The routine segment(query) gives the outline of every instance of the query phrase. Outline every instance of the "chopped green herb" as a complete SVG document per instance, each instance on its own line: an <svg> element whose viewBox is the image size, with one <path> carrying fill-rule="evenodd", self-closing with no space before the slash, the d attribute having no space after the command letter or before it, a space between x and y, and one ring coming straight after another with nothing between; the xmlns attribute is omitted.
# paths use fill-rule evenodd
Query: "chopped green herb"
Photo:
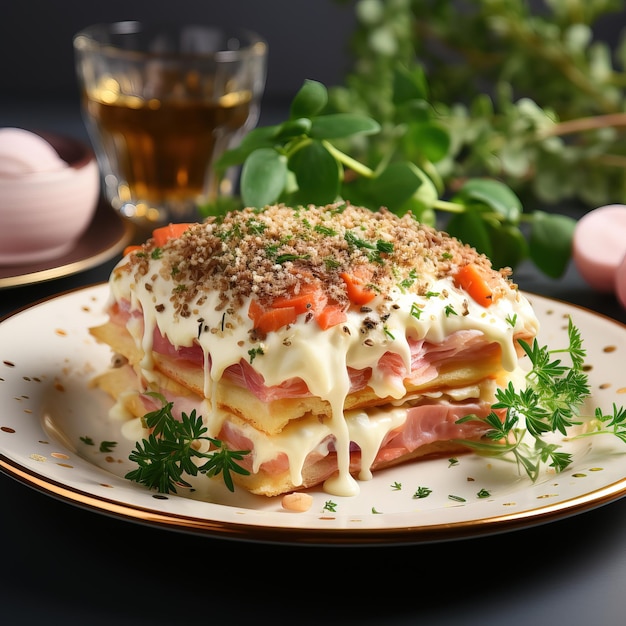
<svg viewBox="0 0 626 626"><path fill-rule="evenodd" d="M426 487L422 487L420 486L415 492L413 496L414 499L420 499L428 497L432 492L431 488Z"/></svg>
<svg viewBox="0 0 626 626"><path fill-rule="evenodd" d="M255 347L257 348L252 348L248 350L248 354L250 358L250 362L252 365L252 363L256 357L257 356L265 354L262 348L263 347Z"/></svg>
<svg viewBox="0 0 626 626"><path fill-rule="evenodd" d="M417 278L417 273L414 268L410 270L408 277L402 280L399 285L401 289L405 290L410 288L415 282Z"/></svg>
<svg viewBox="0 0 626 626"><path fill-rule="evenodd" d="M282 264L288 261L305 260L311 257L308 255L300 255L285 253L287 254L278 255L276 258L276 264Z"/></svg>
<svg viewBox="0 0 626 626"><path fill-rule="evenodd" d="M396 481L391 486L392 489L395 490L401 490L402 488L402 484Z"/></svg>
<svg viewBox="0 0 626 626"><path fill-rule="evenodd" d="M449 494L448 497L448 499L459 502L466 502L466 499L460 496L459 496L453 494Z"/></svg>
<svg viewBox="0 0 626 626"><path fill-rule="evenodd" d="M167 401L160 394L148 393L162 401L162 407L143 416L143 421L146 427L152 430L148 438L138 442L128 458L139 466L125 475L126 478L144 485L149 488L155 488L162 493L176 492L176 485L190 487L184 476L195 476L199 473L212 477L221 474L228 489L234 492L234 485L231 472L246 475L250 473L238 464L249 451L231 451L219 440L206 436L207 429L202 423L202 419L194 410L188 415L183 412L180 421L174 418L172 414L173 403ZM215 448L205 453L196 448L199 441L206 441ZM204 464L199 465L194 461L198 459L205 460Z"/></svg>
<svg viewBox="0 0 626 626"><path fill-rule="evenodd" d="M388 328L386 325L383 325L383 331L386 336L392 340L395 340L395 336L393 334Z"/></svg>
<svg viewBox="0 0 626 626"><path fill-rule="evenodd" d="M262 234L267 228L267 224L254 219L249 219L246 224L248 231L253 234Z"/></svg>
<svg viewBox="0 0 626 626"><path fill-rule="evenodd" d="M491 495L489 491L485 489L481 489L478 493L477 491L477 497L481 499L490 497L490 495Z"/></svg>
<svg viewBox="0 0 626 626"><path fill-rule="evenodd" d="M321 225L322 224L318 224L316 225L315 225L313 230L318 233L329 236L332 236L337 235L337 231L335 229Z"/></svg>
<svg viewBox="0 0 626 626"><path fill-rule="evenodd" d="M410 314L417 319L421 319L420 318L422 312L422 310L420 307L417 303L412 303L411 307Z"/></svg>
<svg viewBox="0 0 626 626"><path fill-rule="evenodd" d="M335 502L328 500L330 501L326 501L322 509L330 512L336 512L336 509L337 505Z"/></svg>
<svg viewBox="0 0 626 626"><path fill-rule="evenodd" d="M111 452L113 448L117 447L117 442L111 441L102 441L99 447L99 451L105 453Z"/></svg>
<svg viewBox="0 0 626 626"><path fill-rule="evenodd" d="M511 327L515 327L517 320L517 313L516 313L511 317L512 316L507 316L506 321Z"/></svg>
<svg viewBox="0 0 626 626"><path fill-rule="evenodd" d="M87 445L95 445L95 443L91 437L87 436L81 437L83 436L79 437L80 441Z"/></svg>

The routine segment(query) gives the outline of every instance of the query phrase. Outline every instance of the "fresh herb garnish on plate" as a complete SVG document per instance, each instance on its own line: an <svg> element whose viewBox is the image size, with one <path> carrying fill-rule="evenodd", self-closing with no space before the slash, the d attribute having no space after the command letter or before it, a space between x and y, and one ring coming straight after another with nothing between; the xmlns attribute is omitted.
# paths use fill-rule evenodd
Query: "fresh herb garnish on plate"
<svg viewBox="0 0 626 626"><path fill-rule="evenodd" d="M182 476L195 476L199 473L211 477L222 474L225 485L231 491L235 491L231 471L246 476L249 472L238 464L249 451L235 451L227 449L220 440L206 436L207 429L202 423L202 417L193 410L190 415L183 413L180 421L172 416L173 402L167 402L161 394L148 393L161 400L162 404L160 408L146 414L143 419L146 428L151 430L148 438L136 443L136 447L129 456L130 461L137 463L138 467L126 474L125 478L155 489L162 493L177 493L176 486L192 487ZM208 451L202 451L202 442L208 442L211 446ZM198 463L196 459L206 459L205 463Z"/></svg>
<svg viewBox="0 0 626 626"><path fill-rule="evenodd" d="M512 456L534 482L537 478L543 464L547 464L560 473L572 463L572 454L560 450L560 445L543 440L545 435L557 432L572 439L601 434L613 434L626 443L626 409L613 405L612 413L605 414L600 408L596 408L593 418L587 418L585 431L572 436L567 429L584 424L579 411L590 395L588 377L584 369L585 352L579 331L570 318L568 324L568 346L560 349L550 349L534 340L532 344L519 340L532 366L526 374L526 384L522 390L517 390L512 383L496 391L496 401L491 408L505 410L504 420L494 411L482 419L473 414L461 418L458 422L482 420L489 428L480 441L459 440L480 455L499 457ZM238 464L249 451L230 451L220 440L206 436L207 429L202 423L202 418L193 410L190 415L183 413L180 422L172 416L173 404L159 394L149 393L162 401L162 407L144 415L144 424L151 432L148 438L138 442L128 458L139 466L126 474L126 478L163 493L176 492L176 485L190 487L183 475L195 476L199 473L212 477L221 474L228 489L234 491L232 472L248 476L248 471ZM413 497L424 498L431 492L421 486ZM569 367L554 355L566 353L572 363ZM202 440L210 444L209 451L202 451ZM196 459L207 459L199 464Z"/></svg>
<svg viewBox="0 0 626 626"><path fill-rule="evenodd" d="M544 435L558 432L567 437L569 427L581 425L580 410L585 401L590 395L588 377L584 369L584 359L586 355L579 330L569 318L568 326L569 347L551 350L546 346L540 347L536 339L530 344L520 339L520 344L529 358L532 368L526 373L526 387L522 390L516 390L510 381L507 387L496 390L496 403L492 404L492 409L506 409L504 421L494 412L481 419L473 414L460 419L459 423L472 420L482 421L490 427L480 442L462 440L462 443L482 455L503 457L510 454L534 482L537 478L542 464L547 464L558 472L567 468L572 462L572 455L559 450L560 446L543 440ZM588 420L587 431L569 438L611 433L626 443L626 409L614 407L613 414L605 415L601 409L595 409L595 419ZM564 365L555 355L565 353L570 356L571 366ZM532 441L527 441L527 433Z"/></svg>

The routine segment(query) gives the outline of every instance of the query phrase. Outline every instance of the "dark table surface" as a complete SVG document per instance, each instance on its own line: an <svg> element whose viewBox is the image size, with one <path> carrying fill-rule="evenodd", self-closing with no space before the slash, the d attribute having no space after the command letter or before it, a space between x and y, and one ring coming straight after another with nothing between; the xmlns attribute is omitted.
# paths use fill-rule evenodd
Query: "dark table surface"
<svg viewBox="0 0 626 626"><path fill-rule="evenodd" d="M194 622L239 624L261 622L291 624L338 624L506 626L554 624L613 626L626 624L626 498L562 520L491 536L411 546L341 547L279 545L203 537L127 521L62 502L0 473L0 623L9 625L30 624L148 626ZM577 304L626 324L626 313L612 295L595 294L582 280L572 264L560 280L548 279L527 262L516 270L515 278L523 290ZM0 290L0 318L43 298L106 280L118 256L97 267L59 279ZM0 125L47 129L84 137L82 122L73 107L28 105L0 108Z"/></svg>

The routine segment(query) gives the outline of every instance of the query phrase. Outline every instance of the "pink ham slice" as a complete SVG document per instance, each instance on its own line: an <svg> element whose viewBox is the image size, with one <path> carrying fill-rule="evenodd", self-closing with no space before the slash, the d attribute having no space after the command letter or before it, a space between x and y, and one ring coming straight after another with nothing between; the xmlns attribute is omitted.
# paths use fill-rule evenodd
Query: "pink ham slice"
<svg viewBox="0 0 626 626"><path fill-rule="evenodd" d="M387 465L425 445L438 442L446 442L457 439L478 440L489 428L478 420L465 422L461 424L457 423L460 418L470 415L475 415L479 418L487 416L492 410L489 404L473 402L463 403L442 402L426 404L407 409L407 417L401 428L391 431L384 440L371 468L373 470L382 465ZM233 449L253 450L253 441L241 434L231 423L226 423L217 437ZM280 452L276 458L261 465L260 470L270 474L277 474L287 471L289 464L288 456ZM360 467L359 447L352 443L351 448L351 471L358 471ZM307 457L304 467L314 463L323 457L315 451ZM242 464L249 470L252 466L253 454L245 458ZM337 469L336 465L328 469L328 477ZM328 443L328 449L333 453L333 443L331 439Z"/></svg>

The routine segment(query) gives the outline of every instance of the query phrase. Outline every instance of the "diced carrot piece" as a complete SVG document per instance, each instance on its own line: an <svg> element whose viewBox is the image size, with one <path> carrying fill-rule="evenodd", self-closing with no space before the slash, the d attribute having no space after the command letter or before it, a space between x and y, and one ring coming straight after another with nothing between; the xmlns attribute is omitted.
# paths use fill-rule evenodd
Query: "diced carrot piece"
<svg viewBox="0 0 626 626"><path fill-rule="evenodd" d="M471 263L460 268L454 277L455 284L463 289L479 304L485 307L491 306L494 300L493 292L481 268L475 264Z"/></svg>
<svg viewBox="0 0 626 626"><path fill-rule="evenodd" d="M366 283L362 278L355 275L342 272L340 277L345 281L348 296L351 302L358 305L363 305L369 303L377 295L374 291L368 287Z"/></svg>
<svg viewBox="0 0 626 626"><path fill-rule="evenodd" d="M297 314L295 307L269 308L264 308L257 300L252 300L249 307L248 316L252 319L255 329L265 333L275 331L287 325L292 323L296 320Z"/></svg>
<svg viewBox="0 0 626 626"><path fill-rule="evenodd" d="M138 245L130 245L125 248L123 252L123 256L126 256L132 253L142 249L142 246Z"/></svg>
<svg viewBox="0 0 626 626"><path fill-rule="evenodd" d="M255 299L251 299L249 306L248 315L255 325L265 311L265 308L261 305L259 301Z"/></svg>
<svg viewBox="0 0 626 626"><path fill-rule="evenodd" d="M297 295L287 295L277 298L272 302L272 306L276 308L295 307L297 314L308 312L318 312L325 304L327 299L320 286L313 284L303 284L300 289Z"/></svg>
<svg viewBox="0 0 626 626"><path fill-rule="evenodd" d="M316 315L315 319L322 330L325 330L333 326L337 325L346 321L347 315L344 306L337 304L331 304L326 306Z"/></svg>
<svg viewBox="0 0 626 626"><path fill-rule="evenodd" d="M171 223L169 224L155 229L152 233L156 246L163 246L168 241L179 237L193 224L189 223Z"/></svg>

